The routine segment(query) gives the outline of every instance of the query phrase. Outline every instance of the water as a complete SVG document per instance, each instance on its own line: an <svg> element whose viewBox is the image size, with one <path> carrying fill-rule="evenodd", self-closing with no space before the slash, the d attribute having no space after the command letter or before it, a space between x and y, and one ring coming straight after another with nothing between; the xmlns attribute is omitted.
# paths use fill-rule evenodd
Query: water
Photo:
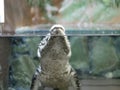
<svg viewBox="0 0 120 90"><path fill-rule="evenodd" d="M66 35L69 36L103 36L103 35L105 36L108 35L106 36L110 35L111 36L116 35L120 35L120 30L66 30ZM17 29L16 32L15 36L20 36L21 35L26 36L24 35L33 36L44 36L50 31L43 29L39 30L41 29L33 29L35 30L28 28L23 29L25 30Z"/></svg>
<svg viewBox="0 0 120 90"><path fill-rule="evenodd" d="M119 80L120 76L119 64L120 59L119 54L120 56L120 39L119 34L120 36L120 31L118 30L95 30L97 31L91 30L69 30L65 32L69 37L68 36L71 45L72 55L70 61L71 65L75 68L79 75L81 80L81 89L84 90L102 90L100 89L107 90L119 90L120 88L119 84L120 82ZM31 79L35 69L37 66L39 62L36 52L37 51L37 47L42 38L48 33L48 30L40 30L38 29L34 30L27 28L27 30L23 30L22 32L17 32L15 36L3 38L1 36L1 42L5 39L9 41L3 41L8 44L5 45L1 44L3 48L6 48L5 46L8 45L7 50L12 49L9 55L9 59L11 67L9 75L9 86L11 87L15 87L20 88L18 87L26 88L28 89L31 82ZM1 48L1 52L2 54L5 50ZM48 88L46 88L46 90L51 90Z"/></svg>

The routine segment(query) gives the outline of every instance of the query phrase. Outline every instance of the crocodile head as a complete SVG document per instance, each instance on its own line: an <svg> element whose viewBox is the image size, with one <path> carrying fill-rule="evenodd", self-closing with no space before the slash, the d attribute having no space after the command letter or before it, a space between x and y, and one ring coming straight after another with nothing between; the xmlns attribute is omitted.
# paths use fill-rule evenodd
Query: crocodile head
<svg viewBox="0 0 120 90"><path fill-rule="evenodd" d="M45 36L47 37L43 38L44 39L40 42L38 50L38 56L40 57L49 56L51 58L60 57L65 56L63 57L67 56L65 57L70 57L71 55L70 43L69 42L67 36L66 36L64 27L61 25L55 25L51 27L50 32Z"/></svg>

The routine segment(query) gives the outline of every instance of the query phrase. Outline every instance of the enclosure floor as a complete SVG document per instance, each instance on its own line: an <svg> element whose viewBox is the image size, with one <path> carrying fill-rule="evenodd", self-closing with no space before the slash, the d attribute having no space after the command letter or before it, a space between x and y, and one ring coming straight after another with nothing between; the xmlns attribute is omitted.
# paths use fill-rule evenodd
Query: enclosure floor
<svg viewBox="0 0 120 90"><path fill-rule="evenodd" d="M106 79L107 80L82 80L81 83L81 90L120 90L120 80L112 80L114 79L110 80ZM44 90L51 90L53 89L47 88ZM72 90L71 88L70 90Z"/></svg>
<svg viewBox="0 0 120 90"><path fill-rule="evenodd" d="M81 90L120 90L120 80L112 80L114 79L110 80L106 79L107 80L82 80L81 84L82 82L81 86Z"/></svg>

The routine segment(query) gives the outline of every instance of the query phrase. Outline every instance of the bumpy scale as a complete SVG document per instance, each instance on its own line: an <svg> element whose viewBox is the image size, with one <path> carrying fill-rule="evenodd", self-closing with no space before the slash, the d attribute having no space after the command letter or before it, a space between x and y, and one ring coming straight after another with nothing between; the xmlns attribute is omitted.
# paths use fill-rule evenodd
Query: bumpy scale
<svg viewBox="0 0 120 90"><path fill-rule="evenodd" d="M72 90L80 90L80 82L78 77L76 73L69 63L69 59L71 55L71 49L70 44L67 37L65 33L65 30L63 26L59 25L55 25L50 29L50 33L48 33L44 39L40 42L37 53L40 58L40 66L37 68L32 80L31 87L30 89L33 90L45 90L45 87L50 87L54 89L52 90L69 90L69 88L72 88Z"/></svg>

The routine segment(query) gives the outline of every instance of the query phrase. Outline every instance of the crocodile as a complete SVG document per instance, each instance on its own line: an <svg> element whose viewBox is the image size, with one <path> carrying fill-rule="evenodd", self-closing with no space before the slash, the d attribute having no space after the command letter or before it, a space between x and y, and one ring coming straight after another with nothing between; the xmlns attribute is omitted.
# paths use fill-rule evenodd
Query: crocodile
<svg viewBox="0 0 120 90"><path fill-rule="evenodd" d="M52 90L70 90L68 89L72 88L72 90L80 90L80 81L78 76L76 72L72 67L69 62L69 60L71 56L71 48L70 43L66 34L65 33L65 28L61 25L53 25L50 30L48 34L46 36L40 43L38 47L37 53L39 58L40 58L40 65L36 70L35 74L33 76L31 85L30 90L45 90L45 87L50 87L54 89Z"/></svg>

